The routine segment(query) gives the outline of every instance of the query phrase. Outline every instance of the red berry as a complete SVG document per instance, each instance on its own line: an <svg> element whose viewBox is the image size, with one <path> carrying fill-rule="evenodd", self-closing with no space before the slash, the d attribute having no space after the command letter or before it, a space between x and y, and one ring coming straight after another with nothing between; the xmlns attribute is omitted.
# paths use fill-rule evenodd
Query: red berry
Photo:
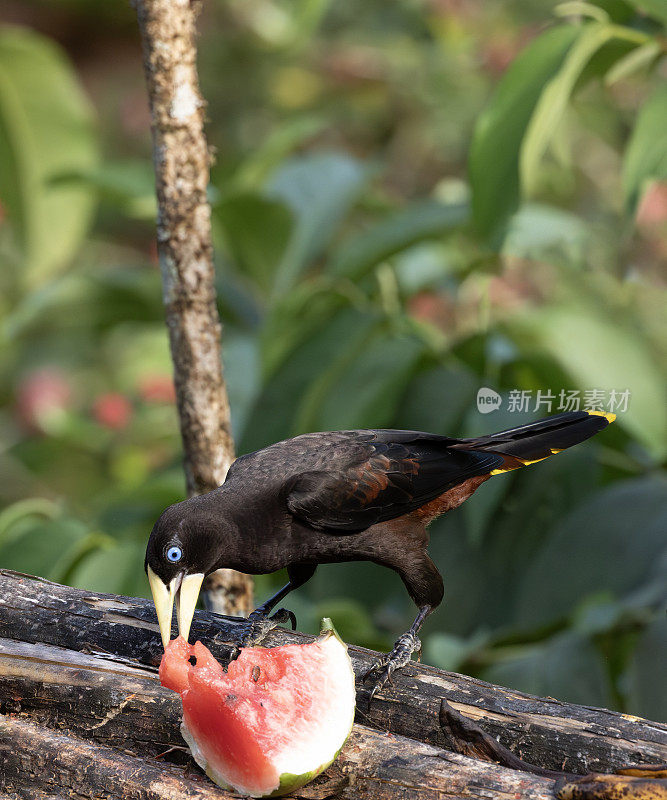
<svg viewBox="0 0 667 800"><path fill-rule="evenodd" d="M110 392L99 396L95 401L93 408L93 416L99 424L105 427L116 430L124 429L128 424L132 415L132 407L129 401L123 394Z"/></svg>

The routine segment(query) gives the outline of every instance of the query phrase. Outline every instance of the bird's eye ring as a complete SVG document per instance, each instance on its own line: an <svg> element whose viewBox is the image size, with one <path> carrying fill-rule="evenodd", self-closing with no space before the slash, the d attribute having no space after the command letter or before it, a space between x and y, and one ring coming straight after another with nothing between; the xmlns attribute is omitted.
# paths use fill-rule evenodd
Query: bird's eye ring
<svg viewBox="0 0 667 800"><path fill-rule="evenodd" d="M182 557L182 551L180 547L176 546L172 546L167 550L166 555L167 559L172 563L176 563L180 561Z"/></svg>

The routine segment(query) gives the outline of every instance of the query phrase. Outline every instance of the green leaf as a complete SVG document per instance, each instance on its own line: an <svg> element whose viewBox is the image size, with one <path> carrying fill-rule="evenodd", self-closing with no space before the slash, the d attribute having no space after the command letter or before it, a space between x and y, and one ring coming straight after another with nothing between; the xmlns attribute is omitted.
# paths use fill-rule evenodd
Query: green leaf
<svg viewBox="0 0 667 800"><path fill-rule="evenodd" d="M489 560L484 557L484 551L472 545L464 516L454 511L436 519L429 528L430 535L429 554L443 575L445 591L444 601L428 621L426 631L437 631L452 635L467 637L486 627L485 612L485 594L487 590L489 577ZM472 498L468 502L476 502L477 498Z"/></svg>
<svg viewBox="0 0 667 800"><path fill-rule="evenodd" d="M236 335L226 330L223 356L224 362L224 371L230 405L234 410L232 417L232 427L235 440L238 440L240 433L243 429L247 418L259 390L260 374L258 344L256 337L248 335Z"/></svg>
<svg viewBox="0 0 667 800"><path fill-rule="evenodd" d="M320 601L314 608L316 619L320 620L327 617L336 621L337 632L345 642L353 642L357 645L374 649L384 649L391 645L386 636L381 636L373 624L368 607L357 600L347 597L338 597L334 595Z"/></svg>
<svg viewBox="0 0 667 800"><path fill-rule="evenodd" d="M143 568L145 544L141 543L121 541L93 551L74 569L69 577L69 584L77 588L87 589L92 591L125 594L131 596L148 596L149 588Z"/></svg>
<svg viewBox="0 0 667 800"><path fill-rule="evenodd" d="M623 603L610 599L610 593L602 592L598 594L592 594L579 604L572 616L571 628L584 635L591 636L602 634L613 630L620 624L626 610Z"/></svg>
<svg viewBox="0 0 667 800"><path fill-rule="evenodd" d="M41 576L51 580L63 580L65 574L80 552L80 548L88 534L88 528L76 520L61 517L53 520L34 520L21 531L19 535L13 535L0 548L0 561L3 567Z"/></svg>
<svg viewBox="0 0 667 800"><path fill-rule="evenodd" d="M399 252L421 241L436 238L466 223L469 216L468 204L446 205L433 201L414 202L401 210L387 217L361 234L347 241L332 257L328 270L334 274L357 280L382 261Z"/></svg>
<svg viewBox="0 0 667 800"><path fill-rule="evenodd" d="M545 347L574 379L577 385L587 389L594 389L623 391L629 389L631 394L627 410L619 413L617 423L637 438L655 458L660 459L667 453L667 391L657 362L646 339L629 322L582 304L581 308L574 306L542 311L535 333L535 341L542 341Z"/></svg>
<svg viewBox="0 0 667 800"><path fill-rule="evenodd" d="M557 261L569 265L585 266L585 258L591 239L590 231L579 216L557 208L534 203L524 205L511 219L502 247L502 255L521 259Z"/></svg>
<svg viewBox="0 0 667 800"><path fill-rule="evenodd" d="M292 4L293 10L290 16L292 21L291 30L291 40L289 44L292 48L302 46L312 41L314 35L331 4L331 0L299 0L297 4Z"/></svg>
<svg viewBox="0 0 667 800"><path fill-rule="evenodd" d="M605 84L608 86L612 85L618 81L626 78L638 71L643 67L649 64L659 56L661 52L661 48L660 44L657 40L653 40L635 48L629 53L621 58L610 68L605 76Z"/></svg>
<svg viewBox="0 0 667 800"><path fill-rule="evenodd" d="M296 424L304 398L312 385L339 358L350 352L355 352L371 333L377 322L376 317L351 309L346 309L319 329L311 333L307 340L298 344L269 379L263 388L250 413L239 448L240 453L252 451L304 431Z"/></svg>
<svg viewBox="0 0 667 800"><path fill-rule="evenodd" d="M596 5L580 0L569 0L571 1L561 3L554 9L554 13L558 16L576 16L587 17L603 23L610 20L609 14L603 9Z"/></svg>
<svg viewBox="0 0 667 800"><path fill-rule="evenodd" d="M664 0L630 0L633 6L639 10L642 13L652 17L660 21L667 26L667 4L665 4Z"/></svg>
<svg viewBox="0 0 667 800"><path fill-rule="evenodd" d="M630 0L595 0L596 5L602 8L614 22L621 23L634 23L635 12L630 4Z"/></svg>
<svg viewBox="0 0 667 800"><path fill-rule="evenodd" d="M504 498L493 514L486 514L486 530L473 530L473 541L483 541L483 546L476 549L478 559L483 559L485 566L484 596L478 614L477 623L496 628L513 630L524 612L529 613L516 599L519 588L541 550L551 538L554 527L563 517L563 509L575 507L594 491L598 478L592 443L578 446L532 466L503 475L495 476L479 488L474 496L461 509L466 518L480 516L480 510L472 511L472 506L479 502L492 507L502 486ZM485 423L485 431L508 428L508 422ZM558 582L555 573L550 582ZM507 417L517 417L512 412Z"/></svg>
<svg viewBox="0 0 667 800"><path fill-rule="evenodd" d="M146 373L171 375L171 364L168 344L161 325L142 322L127 322L126 325L115 325L106 338L104 347L108 355L109 362L113 363L118 382L129 391L131 387L136 387Z"/></svg>
<svg viewBox="0 0 667 800"><path fill-rule="evenodd" d="M267 294L273 285L278 267L293 230L292 214L282 202L247 193L226 197L217 205L214 212L222 223L227 241L237 269L251 278Z"/></svg>
<svg viewBox="0 0 667 800"><path fill-rule="evenodd" d="M61 50L52 42L36 33L18 28L6 28L0 32L0 196L5 206L24 265L23 272L16 282L27 288L35 287L46 277L66 266L76 252L88 228L94 205L94 193L90 187L52 182L59 174L86 171L97 163L98 150L91 107L72 69Z"/></svg>
<svg viewBox="0 0 667 800"><path fill-rule="evenodd" d="M520 180L523 192L529 193L536 185L541 161L561 121L574 88L582 72L594 54L617 35L617 27L609 24L593 22L583 26L575 42L569 50L559 70L543 89L530 120L521 147L519 164Z"/></svg>
<svg viewBox="0 0 667 800"><path fill-rule="evenodd" d="M466 660L485 644L486 636L482 633L469 638L461 637L439 632L424 638L424 662L449 671L460 671Z"/></svg>
<svg viewBox="0 0 667 800"><path fill-rule="evenodd" d="M51 520L60 513L60 508L53 501L39 497L33 497L20 500L4 508L0 513L0 547L13 539L15 527L22 523L33 524L33 517L45 517Z"/></svg>
<svg viewBox="0 0 667 800"><path fill-rule="evenodd" d="M667 527L667 481L656 478L643 478L619 483L597 493L563 518L551 533L532 563L528 565L518 587L516 606L516 618L520 626L534 628L564 619L589 597L602 593L621 599L640 588L651 576L654 563L665 549L665 531Z"/></svg>
<svg viewBox="0 0 667 800"><path fill-rule="evenodd" d="M495 234L517 207L519 199L519 154L526 129L546 83L559 69L578 32L573 26L560 26L545 32L529 45L515 61L503 78L492 100L480 117L474 131L469 163L469 168L473 194L472 202L473 216L478 231L487 236Z"/></svg>
<svg viewBox="0 0 667 800"><path fill-rule="evenodd" d="M315 278L298 284L291 291L274 302L260 332L263 371L265 376L272 375L290 352L300 344L323 329L334 317L337 312L350 305L350 294L349 287L340 287L323 278Z"/></svg>
<svg viewBox="0 0 667 800"><path fill-rule="evenodd" d="M460 435L462 424L468 409L474 402L478 386L478 379L472 371L462 367L439 366L420 372L408 385L400 408L397 413L396 423L399 427L411 430L421 430L446 435Z"/></svg>
<svg viewBox="0 0 667 800"><path fill-rule="evenodd" d="M623 166L623 184L627 207L632 211L636 208L645 185L651 179L667 179L667 84L658 87L645 103L640 112L628 145Z"/></svg>
<svg viewBox="0 0 667 800"><path fill-rule="evenodd" d="M51 183L55 186L81 186L94 188L99 196L103 198L132 218L154 221L157 213L157 202L155 192L155 176L152 163L147 159L122 160L108 161L92 169L85 171L63 173L55 177Z"/></svg>
<svg viewBox="0 0 667 800"><path fill-rule="evenodd" d="M484 680L540 696L554 697L559 700L595 706L607 707L612 704L607 673L601 657L587 638L572 632L567 632L554 637L543 644L531 647L525 653L487 669L482 676Z"/></svg>
<svg viewBox="0 0 667 800"><path fill-rule="evenodd" d="M663 615L652 622L644 631L640 637L630 663L627 676L629 712L667 723L667 692L665 692L665 666L667 662L667 620Z"/></svg>
<svg viewBox="0 0 667 800"><path fill-rule="evenodd" d="M643 611L663 605L667 600L667 548L665 548L661 555L657 555L646 580L637 588L623 598L623 609L630 615L635 616Z"/></svg>
<svg viewBox="0 0 667 800"><path fill-rule="evenodd" d="M481 491L477 493L474 502L464 504L461 510L466 522L468 541L474 546L479 546L484 542L485 536L492 535L493 524L499 515L499 507L511 486L509 482L500 480L488 482Z"/></svg>
<svg viewBox="0 0 667 800"><path fill-rule="evenodd" d="M425 241L412 246L397 254L391 265L400 293L404 297L409 297L422 292L438 291L453 280L463 280L471 272L476 270L479 266L478 262L472 260L455 237L453 241Z"/></svg>
<svg viewBox="0 0 667 800"><path fill-rule="evenodd" d="M345 599L359 604L362 608L367 609L373 619L383 631L389 631L392 638L383 643L378 640L377 645L383 644L382 649L386 649L396 635L404 631L415 617L415 607L406 592L400 578L396 573L376 564L359 561L320 565L313 577L304 588L304 592L317 603L325 607L341 595L341 587L344 587ZM336 625L340 621L333 608Z"/></svg>
<svg viewBox="0 0 667 800"><path fill-rule="evenodd" d="M272 171L283 161L297 145L318 133L324 126L324 120L308 116L295 119L282 124L269 134L259 147L255 149L246 157L230 180L225 179L225 188L231 184L233 190L242 192L259 191Z"/></svg>
<svg viewBox="0 0 667 800"><path fill-rule="evenodd" d="M308 430L331 430L386 427L392 423L394 413L417 362L424 351L424 343L415 337L407 336L388 336L381 331L372 340L364 342L358 352L352 352L346 357L337 359L304 398L302 411L299 416L299 427Z"/></svg>
<svg viewBox="0 0 667 800"><path fill-rule="evenodd" d="M278 269L275 286L277 293L283 293L290 289L302 272L329 244L343 218L359 195L370 173L361 163L347 156L334 153L301 156L287 162L272 179L267 191L268 197L280 199L292 210L296 219L296 224Z"/></svg>

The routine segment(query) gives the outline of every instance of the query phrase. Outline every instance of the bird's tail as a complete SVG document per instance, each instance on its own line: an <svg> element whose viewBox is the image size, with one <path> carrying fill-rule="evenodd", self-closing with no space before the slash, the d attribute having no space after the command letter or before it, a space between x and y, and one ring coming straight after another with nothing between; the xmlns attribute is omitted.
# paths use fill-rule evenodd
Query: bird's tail
<svg viewBox="0 0 667 800"><path fill-rule="evenodd" d="M482 437L459 440L452 448L470 451L478 451L500 455L503 459L503 464L492 470L491 475L503 473L542 460L589 438L609 425L615 418L615 414L593 411L581 411L560 414L518 427Z"/></svg>

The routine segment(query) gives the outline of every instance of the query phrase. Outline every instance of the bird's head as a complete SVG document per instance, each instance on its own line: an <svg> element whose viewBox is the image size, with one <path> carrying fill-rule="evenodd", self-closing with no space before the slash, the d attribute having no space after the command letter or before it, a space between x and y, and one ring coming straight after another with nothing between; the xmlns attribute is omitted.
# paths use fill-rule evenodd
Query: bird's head
<svg viewBox="0 0 667 800"><path fill-rule="evenodd" d="M176 603L179 634L187 640L201 585L205 576L216 569L215 563L217 559L216 530L212 521L191 500L173 505L165 510L154 525L146 549L145 566L157 614L163 645L167 645L170 638L173 608Z"/></svg>

